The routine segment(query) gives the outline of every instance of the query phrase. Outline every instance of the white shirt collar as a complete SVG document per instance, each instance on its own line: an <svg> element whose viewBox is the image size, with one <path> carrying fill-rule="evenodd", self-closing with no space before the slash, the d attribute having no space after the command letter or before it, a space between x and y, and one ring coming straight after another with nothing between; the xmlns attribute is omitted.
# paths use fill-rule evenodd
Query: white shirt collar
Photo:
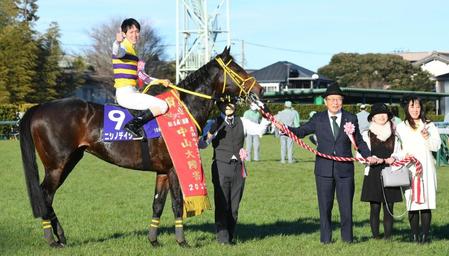
<svg viewBox="0 0 449 256"><path fill-rule="evenodd" d="M223 113L221 113L221 116L224 120L226 124L230 124L228 121L228 116L227 116ZM234 121L234 115L230 116L229 119L230 117L233 123Z"/></svg>
<svg viewBox="0 0 449 256"><path fill-rule="evenodd" d="M336 114L332 114L332 113L328 111L329 120L332 125L332 118L330 117L334 116L338 116L337 117L336 121L339 126L340 126L341 122L342 112L341 110Z"/></svg>

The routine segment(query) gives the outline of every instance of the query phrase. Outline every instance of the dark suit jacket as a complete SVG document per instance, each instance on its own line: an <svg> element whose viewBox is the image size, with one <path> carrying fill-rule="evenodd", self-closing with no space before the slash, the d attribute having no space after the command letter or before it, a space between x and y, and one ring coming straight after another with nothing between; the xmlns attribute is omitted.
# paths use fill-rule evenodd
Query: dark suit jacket
<svg viewBox="0 0 449 256"><path fill-rule="evenodd" d="M302 138L310 134L316 134L318 146L317 149L321 153L335 156L352 157L351 142L344 130L344 124L350 122L355 125L356 128L354 134L355 139L358 150L364 158L371 155L369 148L362 138L359 130L357 118L356 116L346 111L342 110L342 114L339 133L337 138L334 139L331 126L329 119L328 110L316 114L306 123L298 128L288 127L298 137ZM348 177L354 175L354 166L353 162L340 162L316 156L315 171L315 175L327 177L332 177L334 172L339 177Z"/></svg>

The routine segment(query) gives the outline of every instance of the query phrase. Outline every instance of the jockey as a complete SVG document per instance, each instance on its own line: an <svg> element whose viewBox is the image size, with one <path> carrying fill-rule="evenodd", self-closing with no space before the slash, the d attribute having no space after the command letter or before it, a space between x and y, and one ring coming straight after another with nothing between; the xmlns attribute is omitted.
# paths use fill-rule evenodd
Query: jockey
<svg viewBox="0 0 449 256"><path fill-rule="evenodd" d="M128 18L123 21L121 25L121 31L116 34L116 39L113 44L112 53L112 59L116 93L116 97L117 103L123 107L140 111L136 116L123 127L135 137L143 137L142 126L156 116L166 113L169 107L166 102L150 95L141 93L136 89L138 76L146 83L156 80L143 72L144 62L139 60L137 56L136 47L140 37L140 25L134 18ZM171 81L165 80L158 80L159 83L167 87ZM138 64L140 68L138 70Z"/></svg>

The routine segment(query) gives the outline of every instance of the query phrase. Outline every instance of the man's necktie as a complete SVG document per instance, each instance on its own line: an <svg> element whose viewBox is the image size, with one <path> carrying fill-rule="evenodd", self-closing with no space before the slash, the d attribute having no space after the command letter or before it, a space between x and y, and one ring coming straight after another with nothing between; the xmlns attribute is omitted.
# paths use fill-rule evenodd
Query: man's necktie
<svg viewBox="0 0 449 256"><path fill-rule="evenodd" d="M233 124L233 119L235 118L231 117L227 117L227 124L230 126L234 125Z"/></svg>
<svg viewBox="0 0 449 256"><path fill-rule="evenodd" d="M333 129L333 133L334 139L336 139L338 135L339 131L339 127L336 121L337 117L338 116L331 116Z"/></svg>

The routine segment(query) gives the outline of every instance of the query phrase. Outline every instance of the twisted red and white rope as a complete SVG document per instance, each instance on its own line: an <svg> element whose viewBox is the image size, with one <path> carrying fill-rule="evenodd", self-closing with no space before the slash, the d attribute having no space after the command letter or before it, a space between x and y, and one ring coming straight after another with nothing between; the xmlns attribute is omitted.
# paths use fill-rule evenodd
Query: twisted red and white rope
<svg viewBox="0 0 449 256"><path fill-rule="evenodd" d="M324 154L312 148L294 134L283 124L276 120L274 116L260 108L262 115L277 126L283 133L288 135L291 138L299 145L305 149L321 157L337 161L343 161L347 162L354 161L358 161L364 163L368 163L368 159L361 157L347 157L335 156ZM416 158L412 156L408 156L402 160L398 160L391 164L393 166L401 166L411 162L415 163L416 168L416 172L419 176L422 172L422 166L420 162Z"/></svg>
<svg viewBox="0 0 449 256"><path fill-rule="evenodd" d="M321 157L329 159L336 161L344 161L348 162L351 161L358 161L364 163L370 162L365 158L361 157L345 157L335 156L324 154L312 148L305 143L288 129L285 125L277 121L274 116L260 108L262 115L277 126L282 132L291 138L299 145L305 149ZM422 172L422 165L419 160L412 156L408 156L402 160L397 160L390 165L398 167L404 165L411 162L415 164L416 170L416 175L412 177L411 187L412 191L412 201L418 204L423 204L425 199L424 198L423 188L421 176Z"/></svg>

